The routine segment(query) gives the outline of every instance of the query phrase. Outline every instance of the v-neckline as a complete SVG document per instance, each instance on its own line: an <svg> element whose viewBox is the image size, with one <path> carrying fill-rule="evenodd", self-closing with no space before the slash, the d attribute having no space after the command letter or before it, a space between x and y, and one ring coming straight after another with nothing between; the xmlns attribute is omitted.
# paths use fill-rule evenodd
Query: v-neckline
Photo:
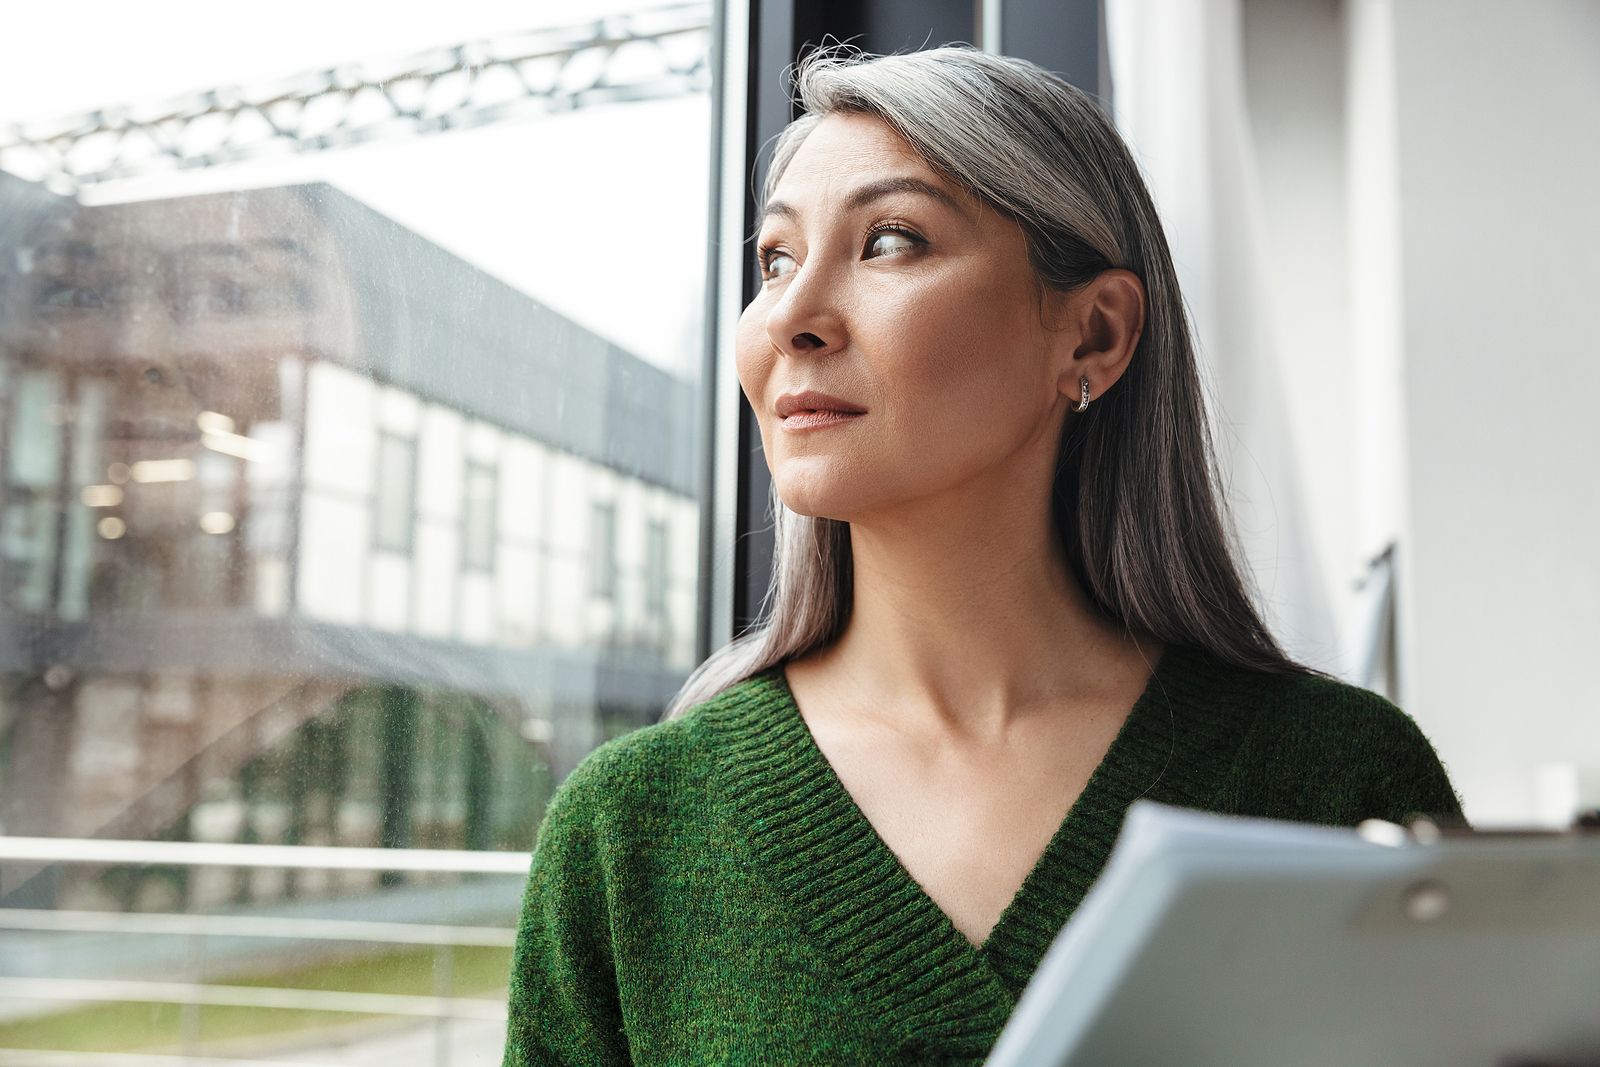
<svg viewBox="0 0 1600 1067"><path fill-rule="evenodd" d="M759 673L727 692L739 694L706 720L721 734L719 763L759 865L772 875L797 918L828 948L833 963L877 1016L909 1039L936 1040L941 1049L986 1052L1045 951L1103 867L1130 803L1142 795L1178 805L1199 806L1211 797L1221 769L1204 755L1214 750L1228 726L1225 716L1202 716L1192 725L1183 711L1205 693L1216 665L1200 650L1169 644L1098 765L981 946L974 946L908 871L849 793L803 719L780 664Z"/></svg>
<svg viewBox="0 0 1600 1067"><path fill-rule="evenodd" d="M1141 732L1143 722L1128 730L1133 718L1147 716L1154 702L1150 697L1170 650L1164 650L1126 714L1112 741L1033 864L980 945L975 945L957 928L945 910L911 874L850 793L805 720L781 664L768 672L779 688L781 713L799 721L799 745L804 762L847 797L858 818L867 826L879 850L893 858L901 871L965 944L985 960L1005 954L1012 927L1021 920L1015 917L1027 910L1038 891L1035 884L1047 878L1063 850L1071 844L1077 827L1091 813L1109 811L1113 797L1105 796L1110 778L1101 768L1121 766L1129 738Z"/></svg>
<svg viewBox="0 0 1600 1067"><path fill-rule="evenodd" d="M779 689L781 713L799 722L799 747L804 761L848 799L856 815L871 833L876 849L894 860L904 878L911 882L926 903L968 948L986 961L1014 950L1011 928L1025 919L1017 917L1038 906L1033 899L1039 892L1037 884L1047 879L1059 865L1062 853L1078 838L1077 827L1092 814L1106 814L1113 809L1112 780L1102 769L1122 765L1125 750L1145 727L1144 720L1158 704L1151 696L1172 649L1166 649L1155 665L1108 748L1036 860L986 936L982 944L974 946L943 909L916 880L857 803L805 721L781 664L769 672Z"/></svg>

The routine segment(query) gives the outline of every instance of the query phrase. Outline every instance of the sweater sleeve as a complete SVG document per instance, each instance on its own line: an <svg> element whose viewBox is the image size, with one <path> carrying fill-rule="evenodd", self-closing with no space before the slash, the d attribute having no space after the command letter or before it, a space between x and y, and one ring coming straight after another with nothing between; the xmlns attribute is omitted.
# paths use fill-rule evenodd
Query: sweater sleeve
<svg viewBox="0 0 1600 1067"><path fill-rule="evenodd" d="M586 768L579 766L555 792L540 827L524 891L509 975L508 1028L502 1067L531 1067L547 1065L610 1067L632 1063L622 1021L608 913L608 896L597 842L596 807L582 781Z"/></svg>
<svg viewBox="0 0 1600 1067"><path fill-rule="evenodd" d="M1409 817L1420 814L1443 826L1468 827L1461 801L1435 749L1413 718L1384 700L1384 705L1393 712L1385 743L1372 757L1376 778L1367 805L1373 816L1403 825Z"/></svg>

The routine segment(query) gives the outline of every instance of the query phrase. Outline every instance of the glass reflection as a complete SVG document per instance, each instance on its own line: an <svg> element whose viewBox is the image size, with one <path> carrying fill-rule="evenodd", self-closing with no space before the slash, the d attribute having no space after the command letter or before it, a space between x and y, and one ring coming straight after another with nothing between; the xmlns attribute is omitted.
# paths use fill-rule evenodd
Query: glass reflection
<svg viewBox="0 0 1600 1067"><path fill-rule="evenodd" d="M412 995L462 1012L448 1027L394 1010L396 1062L498 1062L505 998L510 935L529 852L553 786L601 741L654 720L696 661L701 330L700 293L700 264L618 297L616 248L644 216L657 221L656 245L702 256L711 110L704 77L710 10L686 4L645 18L546 27L388 63L361 55L373 30L321 12L328 41L343 32L352 66L292 79L294 91L323 95L276 132L310 137L319 105L350 104L344 147L278 171L265 133L200 83L171 113L204 114L176 147L210 174L154 169L71 195L45 171L70 157L103 175L153 164L136 146L93 162L115 122L66 149L48 138L21 154L0 122L0 836L495 851L522 854L513 869L473 856L474 873L145 863L103 864L0 860L0 1048L69 1056L150 1052L273 1058L298 1030L372 1016L330 1008L337 991ZM388 123L338 94L346 76L365 81L364 94L423 90L418 123ZM220 983L266 990L303 1006L291 1011L220 1007L183 990ZM128 43L127 90L171 43L153 26ZM71 984L102 979L169 986L158 995L86 993ZM363 920L392 924L387 942L312 927ZM221 924L191 937L136 932L171 920ZM306 1058L345 1063L346 1047L299 1037ZM237 925L287 919L290 934L242 936ZM231 121L245 149L201 151ZM478 937L434 944L441 927ZM394 85L403 68L428 85ZM625 193L633 218L608 210Z"/></svg>
<svg viewBox="0 0 1600 1067"><path fill-rule="evenodd" d="M694 661L696 385L620 349L330 185L310 184L87 207L0 172L4 251L0 281L0 594L7 689L0 816L7 834L529 849L548 788L602 738L652 720ZM155 906L139 886L47 869L7 869L0 892L5 904ZM344 890L352 880L219 876L206 886L148 876L188 905Z"/></svg>
<svg viewBox="0 0 1600 1067"><path fill-rule="evenodd" d="M53 202L11 237L3 326L5 497L0 505L0 592L10 627L20 627L63 685L25 687L13 708L2 817L11 834L185 837L365 844L531 847L535 810L494 831L465 815L493 809L493 775L469 770L473 758L529 758L556 775L606 732L594 714L641 724L691 663L694 387L552 318L549 311L328 186L301 186L103 206ZM339 813L309 822L304 811L270 814L266 799L344 733L325 724L366 696L387 728L370 740L385 757L365 769L371 798L328 792ZM423 719L454 690L511 700L482 714L450 753L425 749ZM455 782L449 832L415 823L412 781ZM562 698L589 696L589 728L566 732L566 745L533 741ZM605 418L647 398L660 418L642 425ZM647 684L605 694L607 668L642 674ZM549 673L587 672L580 689L563 694ZM456 309L471 331L439 328L442 307Z"/></svg>

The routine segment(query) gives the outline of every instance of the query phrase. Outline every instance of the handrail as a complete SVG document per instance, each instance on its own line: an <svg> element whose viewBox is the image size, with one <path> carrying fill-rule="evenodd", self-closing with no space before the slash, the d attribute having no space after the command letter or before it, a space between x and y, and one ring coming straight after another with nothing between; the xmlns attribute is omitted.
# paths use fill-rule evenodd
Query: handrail
<svg viewBox="0 0 1600 1067"><path fill-rule="evenodd" d="M435 1063L446 1063L445 1027L452 1018L504 1023L507 1017L505 1001L455 997L449 993L452 969L447 955L436 960L436 992L432 995L352 992L143 979L0 977L0 998L71 1002L170 1003L184 1006L185 1051L191 1048L202 1006L285 1008L431 1019L437 1023ZM521 851L409 849L0 836L0 862L253 868L472 873L528 876L531 854ZM0 930L181 935L196 942L229 936L430 945L439 953L454 945L511 948L517 931L509 927L403 923L386 921L215 914L133 913L0 907ZM249 1064L255 1061L175 1056L69 1053L70 1059L51 1060L52 1052L0 1048L0 1067L19 1062L44 1065L51 1062L141 1067L171 1064Z"/></svg>
<svg viewBox="0 0 1600 1067"><path fill-rule="evenodd" d="M528 874L531 854L524 851L495 851L182 842L0 836L0 860L87 864L161 864L185 866L255 867L342 870Z"/></svg>
<svg viewBox="0 0 1600 1067"><path fill-rule="evenodd" d="M357 993L331 990L222 985L144 980L30 978L0 978L0 996L54 1000L148 1003L152 1002L214 1006L277 1008L419 1017L437 1019L466 1018L504 1022L507 1017L507 1004L497 1000L386 993Z"/></svg>
<svg viewBox="0 0 1600 1067"><path fill-rule="evenodd" d="M159 913L134 913L64 910L0 908L0 929L54 931L302 938L317 940L343 940L399 944L513 947L516 931L511 927L469 926L307 918Z"/></svg>
<svg viewBox="0 0 1600 1067"><path fill-rule="evenodd" d="M0 1067L281 1067L287 1061L145 1053L87 1052L0 1048ZM340 1067L334 1064L321 1064L296 1060L293 1067Z"/></svg>

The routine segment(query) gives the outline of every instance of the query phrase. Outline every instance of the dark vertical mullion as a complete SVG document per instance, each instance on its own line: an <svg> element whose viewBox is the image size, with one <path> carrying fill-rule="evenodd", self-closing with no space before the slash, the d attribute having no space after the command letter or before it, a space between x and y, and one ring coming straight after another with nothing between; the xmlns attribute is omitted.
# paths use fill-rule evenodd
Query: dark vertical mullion
<svg viewBox="0 0 1600 1067"><path fill-rule="evenodd" d="M1057 74L1073 85L1099 97L1109 109L1110 87L1106 71L1103 41L1104 31L1103 0L981 0L1001 4L1000 53L1028 60Z"/></svg>

